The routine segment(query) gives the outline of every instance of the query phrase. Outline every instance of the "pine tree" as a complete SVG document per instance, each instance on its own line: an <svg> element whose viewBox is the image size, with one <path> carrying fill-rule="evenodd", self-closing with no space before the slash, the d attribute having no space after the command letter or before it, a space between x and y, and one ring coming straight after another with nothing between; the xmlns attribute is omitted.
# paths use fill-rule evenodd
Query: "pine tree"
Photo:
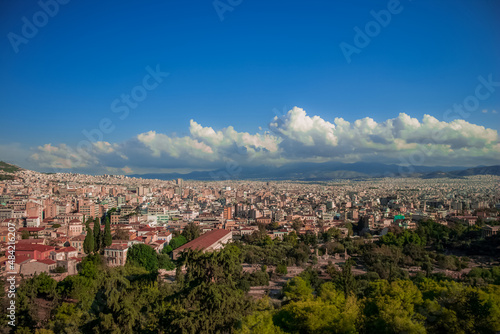
<svg viewBox="0 0 500 334"><path fill-rule="evenodd" d="M93 230L94 236L94 251L97 252L99 251L101 243L101 232L99 218L96 218L94 222L94 226Z"/></svg>
<svg viewBox="0 0 500 334"><path fill-rule="evenodd" d="M84 241L83 248L85 253L88 254L92 253L94 250L94 238L92 229L89 226L87 229L87 234Z"/></svg>
<svg viewBox="0 0 500 334"><path fill-rule="evenodd" d="M106 247L111 246L112 242L112 239L110 225L110 221L108 216L106 216L105 221L105 227L104 234L103 239L102 237L104 247L102 248Z"/></svg>
<svg viewBox="0 0 500 334"><path fill-rule="evenodd" d="M354 262L350 257L344 264L342 268L342 272L340 277L344 292L346 298L354 291L356 283L356 281L353 274L352 273L352 267Z"/></svg>

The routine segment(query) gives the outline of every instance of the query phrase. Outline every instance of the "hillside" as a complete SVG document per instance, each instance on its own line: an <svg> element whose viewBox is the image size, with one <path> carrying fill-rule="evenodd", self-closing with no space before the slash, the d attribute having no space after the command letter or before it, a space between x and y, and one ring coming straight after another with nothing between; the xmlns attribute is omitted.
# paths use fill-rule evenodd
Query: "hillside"
<svg viewBox="0 0 500 334"><path fill-rule="evenodd" d="M489 166L470 168L465 170L452 172L454 174L458 176L462 176L481 175L493 175L500 176L500 165L495 165L497 166Z"/></svg>
<svg viewBox="0 0 500 334"><path fill-rule="evenodd" d="M1 161L0 162L0 171L2 171L6 173L14 173L18 171L23 170L17 166Z"/></svg>

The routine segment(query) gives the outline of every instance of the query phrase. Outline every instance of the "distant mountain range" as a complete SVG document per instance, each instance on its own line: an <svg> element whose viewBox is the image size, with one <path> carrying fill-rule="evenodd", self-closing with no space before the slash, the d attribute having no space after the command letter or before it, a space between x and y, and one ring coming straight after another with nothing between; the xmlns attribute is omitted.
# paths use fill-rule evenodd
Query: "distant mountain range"
<svg viewBox="0 0 500 334"><path fill-rule="evenodd" d="M420 177L425 179L438 178L444 178L442 177L451 178L462 178L466 176L481 175L495 175L500 176L500 166L485 166L483 167L478 167L459 170L449 172L437 171L421 175Z"/></svg>
<svg viewBox="0 0 500 334"><path fill-rule="evenodd" d="M289 164L279 167L259 166L261 167L241 167L240 171L236 173L223 169L213 171L193 172L187 174L173 173L167 173L137 174L128 176L144 178L167 180L180 178L194 180L225 180L229 179L238 180L286 180L309 181L325 181L335 179L361 179L387 177L419 177L424 179L441 178L463 178L464 176L481 175L495 175L500 176L500 166L482 166L473 168L459 167L437 167L413 166L410 168L378 163L359 163L347 164L327 162L325 163L297 163Z"/></svg>
<svg viewBox="0 0 500 334"><path fill-rule="evenodd" d="M459 179L466 176L481 175L493 175L500 176L500 165L492 166L481 166L472 168L460 167L430 167L422 166L402 167L392 164L370 163L363 162L348 164L333 162L323 163L293 163L278 167L263 166L234 168L230 170L220 169L212 171L198 171L185 174L177 173L163 173L135 174L127 176L152 179L170 180L180 178L190 180L208 181L213 180L284 180L307 181L326 181L334 179L350 179L354 180L385 177L418 177L423 179L444 178L452 178ZM20 167L0 161L0 171L8 174L21 170ZM3 174L2 178L6 179L8 175Z"/></svg>

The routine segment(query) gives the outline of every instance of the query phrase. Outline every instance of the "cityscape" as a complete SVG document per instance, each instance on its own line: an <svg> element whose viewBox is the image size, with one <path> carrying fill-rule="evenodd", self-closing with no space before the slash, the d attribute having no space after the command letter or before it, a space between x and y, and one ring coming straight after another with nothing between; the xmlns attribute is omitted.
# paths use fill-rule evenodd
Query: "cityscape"
<svg viewBox="0 0 500 334"><path fill-rule="evenodd" d="M423 0L273 2L232 0L198 2L160 1L96 1L42 0L1 3L0 94L0 275L0 334L23 333L187 334L192 333L278 334L331 333L452 333L465 334L500 333L500 93L500 6L496 0L467 0L435 2Z"/></svg>
<svg viewBox="0 0 500 334"><path fill-rule="evenodd" d="M241 263L240 274L246 285L242 289L251 298L277 304L287 301L287 294L300 293L290 288L295 279L315 274L315 279L333 279L345 271L346 263L352 263L351 274L361 282L369 278L393 280L402 278L437 277L443 280L456 280L480 286L490 279L498 283L500 222L500 175L474 175L459 179L449 178L427 179L399 177L360 180L340 179L324 182L227 180L223 181L161 180L109 175L96 176L70 173L49 174L20 169L2 162L0 189L0 240L4 254L2 272L4 276L15 274L25 280L31 277L53 281L55 286L63 286L88 269L88 259L100 254L101 267L114 268L135 265L156 271L155 280L164 284L178 284L181 275L189 275L189 267L183 266L183 257L191 251L209 253L223 251L229 245L236 245ZM421 228L429 224L428 228L450 230L449 238L438 238L424 248L421 243L424 238L434 238ZM48 323L51 305L46 304L29 320ZM139 252L139 245L150 250L154 260ZM281 246L286 250L283 258L274 256ZM78 288L73 286L67 296L78 296ZM391 254L397 244L402 255ZM52 326L63 326L56 320ZM13 245L16 253L9 251ZM45 312L45 319L39 316Z"/></svg>

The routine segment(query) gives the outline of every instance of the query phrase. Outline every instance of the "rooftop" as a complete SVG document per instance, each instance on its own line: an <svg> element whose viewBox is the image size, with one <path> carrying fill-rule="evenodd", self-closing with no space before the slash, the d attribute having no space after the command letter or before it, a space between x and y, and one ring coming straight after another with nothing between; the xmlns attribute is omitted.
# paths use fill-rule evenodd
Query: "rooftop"
<svg viewBox="0 0 500 334"><path fill-rule="evenodd" d="M203 250L209 247L214 244L218 241L226 236L231 233L231 231L222 229L216 229L205 233L199 237L191 241L176 249L175 251L180 252L187 249L194 249Z"/></svg>

